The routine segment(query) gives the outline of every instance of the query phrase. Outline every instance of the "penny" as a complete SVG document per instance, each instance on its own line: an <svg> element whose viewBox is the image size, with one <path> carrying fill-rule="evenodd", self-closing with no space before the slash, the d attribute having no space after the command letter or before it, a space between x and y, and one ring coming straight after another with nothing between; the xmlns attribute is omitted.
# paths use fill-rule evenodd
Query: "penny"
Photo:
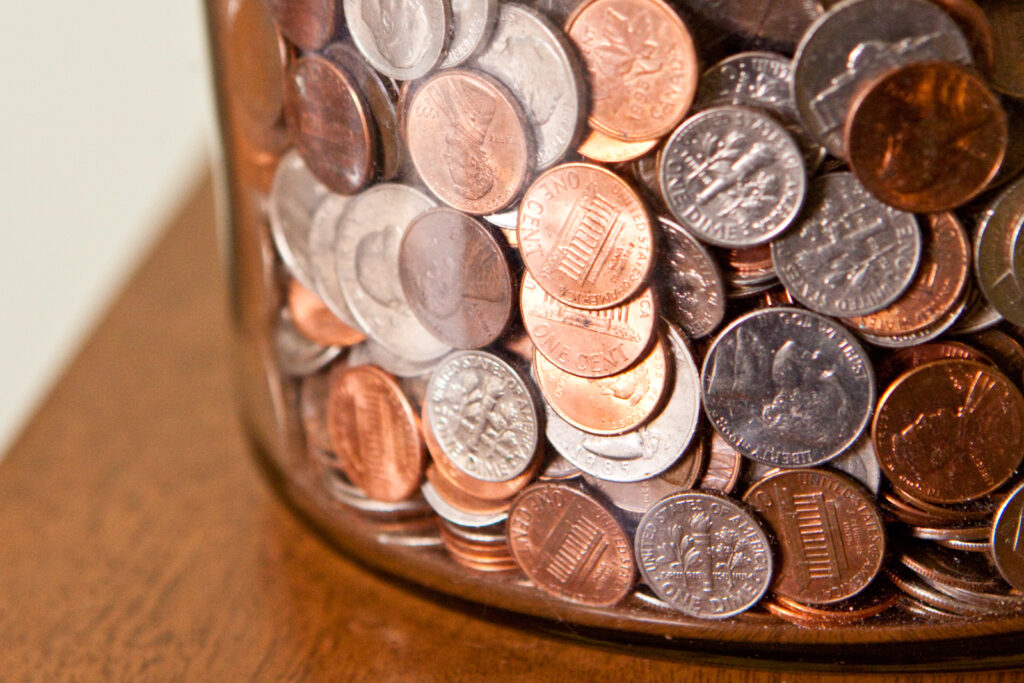
<svg viewBox="0 0 1024 683"><path fill-rule="evenodd" d="M635 363L649 347L654 335L656 316L654 295L649 288L627 302L614 307L598 310L579 309L563 304L542 290L530 274L524 273L520 298L520 309L524 325L537 351L559 368L574 375L593 378L604 377L620 373Z"/></svg>
<svg viewBox="0 0 1024 683"><path fill-rule="evenodd" d="M899 598L899 593L887 582L876 582L868 589L853 597L833 604L826 608L803 604L781 595L774 596L774 602L778 605L790 610L801 618L820 626L826 626L855 623L879 615L894 605ZM771 609L770 604L765 605Z"/></svg>
<svg viewBox="0 0 1024 683"><path fill-rule="evenodd" d="M452 209L438 208L421 214L413 220L402 239L398 255L398 272L403 293L413 313L424 327L436 338L449 346L457 348L478 348L494 342L505 328L512 312L513 295L511 275L501 247L492 235L476 220Z"/></svg>
<svg viewBox="0 0 1024 683"><path fill-rule="evenodd" d="M865 434L849 449L829 462L828 467L848 475L874 494L878 493L881 480L881 473L870 437ZM764 478L775 474L783 470L756 462L750 462L743 474L744 482L749 486Z"/></svg>
<svg viewBox="0 0 1024 683"><path fill-rule="evenodd" d="M669 137L659 156L660 184L668 207L676 218L699 239L718 246L740 248L768 242L787 228L800 210L806 191L806 173L801 152L788 132L769 115L753 109L729 105L707 109L687 119Z"/></svg>
<svg viewBox="0 0 1024 683"><path fill-rule="evenodd" d="M587 110L586 89L582 65L565 35L540 13L528 7L512 3L501 3L497 23L490 43L472 61L475 67L493 76L511 91L523 107L536 141L534 166L538 169L546 168L557 162L577 145Z"/></svg>
<svg viewBox="0 0 1024 683"><path fill-rule="evenodd" d="M429 481L424 481L420 489L424 499L439 517L460 526L474 528L488 527L505 521L508 517L509 511L505 510L483 514L478 514L462 510L454 506L441 496Z"/></svg>
<svg viewBox="0 0 1024 683"><path fill-rule="evenodd" d="M1024 325L1024 290L1018 277L1014 259L1019 247L1024 247L1024 179L1019 179L1006 189L988 206L977 228L975 237L974 262L979 286L984 297L1002 317L1017 325Z"/></svg>
<svg viewBox="0 0 1024 683"><path fill-rule="evenodd" d="M880 399L872 427L872 436L883 472L893 485L927 502L954 503L975 499L997 489L1011 477L1024 455L1024 399L1017 388L1002 374L985 365L966 360L947 360L926 364L908 371L889 387Z"/></svg>
<svg viewBox="0 0 1024 683"><path fill-rule="evenodd" d="M267 212L275 247L291 274L309 289L316 290L313 261L315 254L311 248L310 242L313 217L322 204L332 193L312 173L297 151L291 150L281 158L275 170L268 201Z"/></svg>
<svg viewBox="0 0 1024 683"><path fill-rule="evenodd" d="M991 555L991 544L989 540L981 541L965 541L954 539L947 539L936 542L945 547L959 551L985 554L986 558Z"/></svg>
<svg viewBox="0 0 1024 683"><path fill-rule="evenodd" d="M885 550L884 525L871 496L858 485L842 475L821 470L787 470L761 481L747 491L743 498L766 522L774 532L778 543L777 568L772 587L774 593L803 603L826 604L834 603L857 594L871 583L880 570Z"/></svg>
<svg viewBox="0 0 1024 683"><path fill-rule="evenodd" d="M451 0L451 35L439 68L451 68L464 62L485 45L491 34L498 16L498 0Z"/></svg>
<svg viewBox="0 0 1024 683"><path fill-rule="evenodd" d="M971 335L968 342L990 358L994 360L996 365L1019 387L1024 383L1024 347L1016 340L1008 334L996 329L990 329Z"/></svg>
<svg viewBox="0 0 1024 683"><path fill-rule="evenodd" d="M726 273L727 278L733 286L749 286L774 283L776 279L775 268L772 258L772 253L769 244L737 249L728 249L725 253L725 262L729 269Z"/></svg>
<svg viewBox="0 0 1024 683"><path fill-rule="evenodd" d="M351 199L339 222L335 248L337 275L346 301L353 315L372 340L410 361L420 363L438 358L448 351L449 347L432 336L419 322L410 309L401 287L398 270L398 253L401 240L414 218L434 206L434 202L420 191L408 186L384 183L376 185Z"/></svg>
<svg viewBox="0 0 1024 683"><path fill-rule="evenodd" d="M577 149L577 153L584 157L595 161L607 163L619 163L635 159L651 151L661 142L660 138L642 141L623 141L609 136L599 131L591 129Z"/></svg>
<svg viewBox="0 0 1024 683"><path fill-rule="evenodd" d="M347 27L357 47L373 68L385 75L400 80L414 80L425 75L439 63L449 35L451 9L449 4L441 0L344 0L343 7Z"/></svg>
<svg viewBox="0 0 1024 683"><path fill-rule="evenodd" d="M954 328L966 309L967 301L965 296L937 322L930 326L914 332L889 335L875 335L865 332L860 332L861 338L874 345L889 348L905 348L932 341Z"/></svg>
<svg viewBox="0 0 1024 683"><path fill-rule="evenodd" d="M794 96L803 125L835 156L845 158L846 152L843 143L843 129L852 102L862 85L893 67L913 62L938 60L971 64L970 47L954 21L936 5L926 0L861 0L857 2L844 2L831 9L811 26L801 41L794 59Z"/></svg>
<svg viewBox="0 0 1024 683"><path fill-rule="evenodd" d="M382 501L401 501L413 495L419 486L424 466L424 446L419 430L417 417L392 376L376 368L364 366L345 370L333 377L328 402L328 428L333 449L343 470L350 480L370 498Z"/></svg>
<svg viewBox="0 0 1024 683"><path fill-rule="evenodd" d="M572 426L589 433L600 435L616 435L635 429L650 419L660 404L664 395L670 370L666 342L658 339L646 356L630 369L609 377L594 379L577 377L560 369L538 352L534 358L534 368L541 391L552 409Z"/></svg>
<svg viewBox="0 0 1024 683"><path fill-rule="evenodd" d="M980 71L986 75L990 75L995 67L995 38L993 28L985 14L984 10L973 0L930 0L940 7L953 19L964 34L970 46L974 61Z"/></svg>
<svg viewBox="0 0 1024 683"><path fill-rule="evenodd" d="M651 478L672 467L689 446L695 435L700 415L699 400L699 375L693 358L682 336L670 326L669 335L674 365L674 386L663 408L647 423L635 430L616 436L597 436L576 428L549 408L546 421L546 436L555 449L583 472L611 482L634 482Z"/></svg>
<svg viewBox="0 0 1024 683"><path fill-rule="evenodd" d="M913 215L885 205L870 195L851 173L833 173L811 181L805 209L792 229L771 243L771 251L776 273L789 292L802 304L820 313L844 317L868 314L888 306L903 294L912 281L919 261L922 247L921 233Z"/></svg>
<svg viewBox="0 0 1024 683"><path fill-rule="evenodd" d="M1005 580L1018 591L1024 591L1024 482L1016 486L1008 495L997 511L993 521L991 537L992 554L996 568Z"/></svg>
<svg viewBox="0 0 1024 683"><path fill-rule="evenodd" d="M268 0L270 9L282 33L293 43L305 51L314 51L320 49L335 35L340 23L341 16L340 5L336 0Z"/></svg>
<svg viewBox="0 0 1024 683"><path fill-rule="evenodd" d="M579 49L589 74L593 106L589 118L590 126L612 137L627 141L642 141L657 138L671 131L683 117L693 102L699 74L697 56L690 32L673 9L661 0L592 0L579 8L566 24L566 33Z"/></svg>
<svg viewBox="0 0 1024 683"><path fill-rule="evenodd" d="M289 282L287 304L294 324L297 330L322 346L330 346L349 347L362 341L367 337L364 333L347 325L333 314L318 296L293 279Z"/></svg>
<svg viewBox="0 0 1024 683"><path fill-rule="evenodd" d="M430 508L422 496L417 495L409 499L400 501L381 501L370 498L362 491L347 480L343 472L333 471L325 480L327 493L336 500L363 513L373 516L376 524L388 522L394 524L416 524L425 518L432 523L429 516Z"/></svg>
<svg viewBox="0 0 1024 683"><path fill-rule="evenodd" d="M622 600L633 588L637 576L630 540L614 518L592 497L574 488L559 483L541 483L526 489L513 504L508 521L509 546L516 561L524 573L539 588L549 594L580 604L596 606L611 606Z"/></svg>
<svg viewBox="0 0 1024 683"><path fill-rule="evenodd" d="M1024 29L1024 7L1013 0L979 0L978 4L982 7L992 29L993 33L995 52L994 68L991 74L991 82L994 88L1004 94L1019 98L1024 97L1024 47L1019 39Z"/></svg>
<svg viewBox="0 0 1024 683"><path fill-rule="evenodd" d="M312 218L308 236L310 265L316 292L330 311L349 327L356 329L361 329L345 299L337 273L335 247L341 218L351 197L330 193L320 204Z"/></svg>
<svg viewBox="0 0 1024 683"><path fill-rule="evenodd" d="M763 307L778 307L780 306L789 307L797 306L797 303L784 287L774 287L764 292L762 297Z"/></svg>
<svg viewBox="0 0 1024 683"><path fill-rule="evenodd" d="M961 299L969 283L971 262L971 248L966 232L953 214L945 212L927 215L927 227L922 232L923 249L917 272L904 294L886 308L871 314L846 318L844 322L861 331L876 335L894 335L915 332L935 324Z"/></svg>
<svg viewBox="0 0 1024 683"><path fill-rule="evenodd" d="M655 280L661 283L666 316L681 327L690 338L699 338L707 336L721 324L725 315L725 293L721 273L716 262L709 252L681 226L667 218L659 217L660 236L662 241L661 257L655 275Z"/></svg>
<svg viewBox="0 0 1024 683"><path fill-rule="evenodd" d="M932 519L924 523L939 526L955 526L973 522L978 522L990 520L994 512L994 503L990 497L953 505L939 505L925 501L901 489L894 489L894 494L914 508Z"/></svg>
<svg viewBox="0 0 1024 683"><path fill-rule="evenodd" d="M728 494L734 490L740 478L743 468L743 456L716 432L713 432L709 440L709 450L707 466L698 488L706 490L713 490Z"/></svg>
<svg viewBox="0 0 1024 683"><path fill-rule="evenodd" d="M425 473L426 480L431 484L435 493L439 496L449 505L471 515L487 516L498 514L506 514L511 504L511 500L489 500L476 497L466 492L450 481L436 465L431 464L427 466Z"/></svg>
<svg viewBox="0 0 1024 683"><path fill-rule="evenodd" d="M527 268L540 286L559 301L578 308L595 309L607 308L626 301L641 289L653 264L653 228L643 202L632 188L612 172L591 164L571 163L557 166L540 175L527 189L520 204L517 232L520 251Z"/></svg>
<svg viewBox="0 0 1024 683"><path fill-rule="evenodd" d="M510 205L525 185L534 159L533 145L521 107L507 88L488 75L464 69L451 69L435 74L416 89L409 102L406 125L409 153L418 173L431 192L453 208L475 215L494 213Z"/></svg>
<svg viewBox="0 0 1024 683"><path fill-rule="evenodd" d="M702 394L706 414L723 438L746 457L775 467L805 467L829 461L852 445L867 425L875 399L874 379L869 358L853 336L832 320L803 310L781 307L756 310L737 319L719 334L705 358L702 374Z"/></svg>
<svg viewBox="0 0 1024 683"><path fill-rule="evenodd" d="M637 528L635 540L637 562L644 580L661 599L687 616L709 619L722 619L741 613L756 604L767 590L773 574L773 560L768 538L756 519L741 505L723 496L704 492L681 492L661 500L644 515Z"/></svg>
<svg viewBox="0 0 1024 683"><path fill-rule="evenodd" d="M342 349L336 346L322 346L299 332L296 328L287 308L283 308L278 316L273 335L273 344L274 360L277 368L286 375L298 377L309 375L326 366L340 354Z"/></svg>
<svg viewBox="0 0 1024 683"><path fill-rule="evenodd" d="M971 527L958 527L954 528L944 527L937 528L933 527L914 526L910 527L910 535L915 538L926 540L939 541L955 540L960 541L979 541L986 540L992 531L990 525Z"/></svg>

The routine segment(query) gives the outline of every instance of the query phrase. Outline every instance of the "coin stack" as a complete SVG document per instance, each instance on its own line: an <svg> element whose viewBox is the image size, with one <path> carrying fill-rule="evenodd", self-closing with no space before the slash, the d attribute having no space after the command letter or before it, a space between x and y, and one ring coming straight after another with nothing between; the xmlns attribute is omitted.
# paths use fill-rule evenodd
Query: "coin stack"
<svg viewBox="0 0 1024 683"><path fill-rule="evenodd" d="M1021 46L1024 17L1015 0L858 0L773 3L642 0L224 0L227 31L225 134L267 178L236 164L236 181L259 194L274 247L282 305L274 314L274 367L294 382L309 463L326 495L408 545L442 546L465 572L519 573L552 599L605 608L622 602L704 619L731 619L751 608L808 628L844 626L881 615L910 620L998 617L1024 610L1024 484L1017 472L1024 454L1024 204Z"/></svg>

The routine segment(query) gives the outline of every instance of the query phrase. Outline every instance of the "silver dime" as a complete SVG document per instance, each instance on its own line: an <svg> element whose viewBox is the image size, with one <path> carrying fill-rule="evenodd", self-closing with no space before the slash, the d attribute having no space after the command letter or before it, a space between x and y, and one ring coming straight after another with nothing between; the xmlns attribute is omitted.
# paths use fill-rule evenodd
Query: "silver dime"
<svg viewBox="0 0 1024 683"><path fill-rule="evenodd" d="M720 246L738 248L766 243L787 228L800 210L806 190L806 175L800 150L788 132L771 116L753 109L729 105L707 109L687 119L670 136L660 154L659 169L660 186L669 209L682 225L703 241Z"/></svg>
<svg viewBox="0 0 1024 683"><path fill-rule="evenodd" d="M587 103L582 66L564 35L540 13L522 5L502 2L494 33L489 44L475 59L474 66L493 76L510 90L523 107L534 133L536 145L536 165L539 170L550 166L574 149L587 114Z"/></svg>
<svg viewBox="0 0 1024 683"><path fill-rule="evenodd" d="M451 0L451 11L452 35L439 68L449 68L460 64L473 55L485 42L493 30L498 13L498 0Z"/></svg>
<svg viewBox="0 0 1024 683"><path fill-rule="evenodd" d="M848 0L831 9L812 26L803 37L794 59L794 99L805 128L838 157L845 157L843 130L852 101L860 86L893 67L914 62L939 60L970 64L972 60L969 45L957 25L937 4L926 0Z"/></svg>
<svg viewBox="0 0 1024 683"><path fill-rule="evenodd" d="M768 538L756 519L741 505L723 496L702 492L681 492L661 500L644 515L637 528L635 538L635 554L640 571L646 583L662 600L688 616L709 619L722 619L741 613L757 603L765 593L772 578L773 564Z"/></svg>
<svg viewBox="0 0 1024 683"><path fill-rule="evenodd" d="M348 326L363 331L349 308L345 300L337 274L335 248L339 223L344 211L351 197L332 193L323 200L313 217L309 237L310 264L315 286L313 290L321 299L332 313Z"/></svg>
<svg viewBox="0 0 1024 683"><path fill-rule="evenodd" d="M968 334L988 329L1000 323L1003 319L996 309L979 293L976 287L970 286L966 297L967 302L966 309L952 330L953 334Z"/></svg>
<svg viewBox="0 0 1024 683"><path fill-rule="evenodd" d="M550 442L561 455L584 472L613 482L635 482L653 477L670 468L688 447L695 434L700 414L700 378L692 355L681 334L671 326L667 326L673 354L675 378L672 393L661 412L636 430L615 436L600 436L587 433L572 426L548 407L546 414L546 434Z"/></svg>
<svg viewBox="0 0 1024 683"><path fill-rule="evenodd" d="M344 0L343 7L347 26L356 46L370 64L381 73L399 80L414 80L426 74L439 63L449 34L450 8L446 0Z"/></svg>
<svg viewBox="0 0 1024 683"><path fill-rule="evenodd" d="M345 300L361 328L379 344L410 361L422 362L441 357L450 349L431 335L419 322L410 310L401 288L398 275L398 251L401 240L411 221L422 212L434 206L435 202L423 192L408 186L396 184L378 184L351 198L340 219L335 248L337 274Z"/></svg>
<svg viewBox="0 0 1024 683"><path fill-rule="evenodd" d="M336 346L320 346L302 334L295 328L287 308L282 308L273 335L274 355L278 369L284 374L292 376L305 376L313 373L327 365L341 353L342 349Z"/></svg>
<svg viewBox="0 0 1024 683"><path fill-rule="evenodd" d="M508 518L508 510L486 514L468 512L455 507L443 499L429 482L424 482L421 486L421 492L428 505L443 519L460 526L475 528L489 527L502 522Z"/></svg>
<svg viewBox="0 0 1024 683"><path fill-rule="evenodd" d="M691 338L704 337L716 329L724 319L726 297L721 273L715 260L703 246L683 228L673 221L660 217L659 222L661 228L663 268L658 272L656 277L662 284L662 303L668 316Z"/></svg>
<svg viewBox="0 0 1024 683"><path fill-rule="evenodd" d="M807 467L827 462L851 446L862 433L870 417L875 397L874 377L869 358L852 333L830 319L800 309L782 307L756 310L735 320L715 339L702 368L702 392L706 415L724 439L746 457L775 467Z"/></svg>
<svg viewBox="0 0 1024 683"><path fill-rule="evenodd" d="M281 158L276 168L269 195L268 212L273 240L282 260L296 279L310 291L317 291L311 262L310 233L313 216L325 198L333 193L313 175L297 151L292 149Z"/></svg>
<svg viewBox="0 0 1024 683"><path fill-rule="evenodd" d="M975 270L981 291L985 298L1003 318L1017 325L1024 325L1024 273L1017 273L1014 267L1014 256L1019 245L1024 239L1024 178L1020 179L1004 190L984 213L979 224L975 239Z"/></svg>
<svg viewBox="0 0 1024 683"><path fill-rule="evenodd" d="M613 482L592 475L584 474L583 478L592 487L604 495L615 507L632 515L642 515L661 499L686 489L658 477L632 482Z"/></svg>
<svg viewBox="0 0 1024 683"><path fill-rule="evenodd" d="M906 290L916 273L922 249L921 233L914 215L885 205L869 194L851 173L834 173L817 178L811 183L804 211L792 229L771 243L772 258L777 275L794 299L811 309L827 315L846 317L870 313L888 306Z"/></svg>
<svg viewBox="0 0 1024 683"><path fill-rule="evenodd" d="M525 471L537 453L540 436L540 420L532 395L521 377L510 365L496 356L482 351L463 351L451 354L442 361L430 379L424 409L425 416L439 446L457 468L478 479L491 482L509 481Z"/></svg>

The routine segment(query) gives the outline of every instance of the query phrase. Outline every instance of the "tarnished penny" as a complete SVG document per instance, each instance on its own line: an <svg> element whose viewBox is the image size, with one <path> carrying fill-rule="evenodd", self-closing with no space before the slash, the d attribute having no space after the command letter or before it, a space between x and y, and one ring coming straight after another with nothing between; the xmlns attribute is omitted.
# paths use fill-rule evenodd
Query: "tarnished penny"
<svg viewBox="0 0 1024 683"><path fill-rule="evenodd" d="M509 546L520 568L538 587L551 595L585 605L608 606L616 604L632 590L636 579L636 570L632 548L628 537L609 512L592 497L572 487L555 483L541 483L526 489L513 504L508 521Z"/></svg>
<svg viewBox="0 0 1024 683"><path fill-rule="evenodd" d="M989 358L971 346L962 342L949 340L942 340L897 350L889 354L876 365L876 376L880 386L885 386L910 369L932 362L943 360L958 359L970 360L989 365L993 365Z"/></svg>
<svg viewBox="0 0 1024 683"><path fill-rule="evenodd" d="M641 289L653 264L653 228L643 202L634 190L617 175L596 165L576 163L555 166L537 178L526 191L520 205L517 230L520 252L528 270L544 290L560 301L579 308L592 309L608 308L625 301Z"/></svg>
<svg viewBox="0 0 1024 683"><path fill-rule="evenodd" d="M475 219L452 209L438 208L422 214L413 220L402 239L398 254L399 276L402 288L411 310L428 331L441 341L455 348L479 348L496 340L505 328L512 311L513 296L511 275L502 250L495 238Z"/></svg>
<svg viewBox="0 0 1024 683"><path fill-rule="evenodd" d="M988 366L966 360L948 360L926 364L908 371L893 383L880 399L872 427L872 436L883 473L894 485L929 503L953 503L971 500L995 490L1011 477L1024 456L1024 396L1004 375Z"/></svg>
<svg viewBox="0 0 1024 683"><path fill-rule="evenodd" d="M649 288L625 303L611 308L596 310L579 309L565 305L543 291L530 274L524 273L520 298L523 323L537 350L562 370L581 377L604 377L621 372L637 361L648 347L653 337L656 319L654 295Z"/></svg>
<svg viewBox="0 0 1024 683"><path fill-rule="evenodd" d="M288 286L288 305L294 325L300 332L319 344L326 346L334 345L341 347L351 346L364 340L367 336L362 332L349 326L335 316L318 296L293 279Z"/></svg>
<svg viewBox="0 0 1024 683"><path fill-rule="evenodd" d="M996 175L1006 151L1008 139L1007 117L998 100L979 77L964 67L946 62L926 62L906 65L889 72L867 86L852 104L845 131L845 143L851 167L863 185L874 195L891 206L918 213L942 211L962 205L983 190Z"/></svg>
<svg viewBox="0 0 1024 683"><path fill-rule="evenodd" d="M992 86L1000 92L1018 98L1024 98L1024 44L1021 40L1021 36L1024 31L1024 6L1016 0L979 0L979 4L984 11L993 30L995 47L995 62L991 77Z"/></svg>
<svg viewBox="0 0 1024 683"><path fill-rule="evenodd" d="M1024 591L1024 482L1013 489L998 510L993 521L991 538L993 559L998 570L1011 586L1020 591Z"/></svg>
<svg viewBox="0 0 1024 683"><path fill-rule="evenodd" d="M655 148L660 142L659 138L643 141L624 141L613 138L597 130L591 130L577 149L578 154L588 159L606 163L619 163L638 158Z"/></svg>
<svg viewBox="0 0 1024 683"><path fill-rule="evenodd" d="M995 365L1000 369L1019 387L1024 383L1024 346L1010 335L998 329L990 329L971 335L968 339L969 343L978 349L994 361Z"/></svg>
<svg viewBox="0 0 1024 683"><path fill-rule="evenodd" d="M655 281L662 283L663 303L666 315L682 327L689 337L696 338L707 336L721 324L725 315L725 293L721 273L716 262L707 249L678 224L663 217L659 219L661 242L661 259L655 274Z"/></svg>
<svg viewBox="0 0 1024 683"><path fill-rule="evenodd" d="M773 592L803 603L830 604L851 597L867 587L880 570L885 550L885 537L883 521L870 495L851 480L841 475L823 470L790 470L761 480L745 493L744 501L751 505L774 531L778 543L777 572L772 584Z"/></svg>
<svg viewBox="0 0 1024 683"><path fill-rule="evenodd" d="M670 358L664 341L659 338L644 358L626 371L608 377L596 379L578 377L560 369L538 352L534 358L534 367L540 389L553 410L578 429L595 434L619 434L636 428L652 417L665 394L670 372Z"/></svg>
<svg viewBox="0 0 1024 683"><path fill-rule="evenodd" d="M510 205L525 185L534 159L533 145L522 109L511 93L495 79L485 74L465 69L450 69L435 74L416 89L411 98L405 124L410 156L422 180L435 195L454 208L475 215L494 213Z"/></svg>
<svg viewBox="0 0 1024 683"><path fill-rule="evenodd" d="M734 40L738 39L746 46L755 46L792 54L798 42L807 29L823 12L821 0L711 0L680 0L680 4L694 11L717 27L728 32ZM705 36L699 33L703 47Z"/></svg>
<svg viewBox="0 0 1024 683"><path fill-rule="evenodd" d="M335 34L342 18L340 0L268 0L268 4L281 31L291 42L306 51L314 51L324 46Z"/></svg>
<svg viewBox="0 0 1024 683"><path fill-rule="evenodd" d="M630 141L643 141L658 138L673 129L689 109L695 95L699 76L699 66L692 37L676 12L663 0L591 0L576 11L567 23L566 30L570 38L579 48L589 74L593 104L589 120L591 127L615 138Z"/></svg>
<svg viewBox="0 0 1024 683"><path fill-rule="evenodd" d="M350 480L372 499L386 501L399 501L410 497L419 487L425 463L423 443L415 413L393 377L373 366L361 366L340 372L333 377L328 402L328 428L333 449L343 470Z"/></svg>

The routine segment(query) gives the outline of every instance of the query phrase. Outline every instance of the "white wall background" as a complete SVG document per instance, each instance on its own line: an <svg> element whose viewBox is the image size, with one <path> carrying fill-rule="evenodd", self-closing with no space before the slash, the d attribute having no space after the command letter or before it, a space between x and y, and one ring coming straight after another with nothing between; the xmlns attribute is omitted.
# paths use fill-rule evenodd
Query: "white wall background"
<svg viewBox="0 0 1024 683"><path fill-rule="evenodd" d="M201 0L49 0L45 2L4 2L0 8L0 253L0 322L0 451L1 455L153 238L156 229L201 167L211 122Z"/></svg>

